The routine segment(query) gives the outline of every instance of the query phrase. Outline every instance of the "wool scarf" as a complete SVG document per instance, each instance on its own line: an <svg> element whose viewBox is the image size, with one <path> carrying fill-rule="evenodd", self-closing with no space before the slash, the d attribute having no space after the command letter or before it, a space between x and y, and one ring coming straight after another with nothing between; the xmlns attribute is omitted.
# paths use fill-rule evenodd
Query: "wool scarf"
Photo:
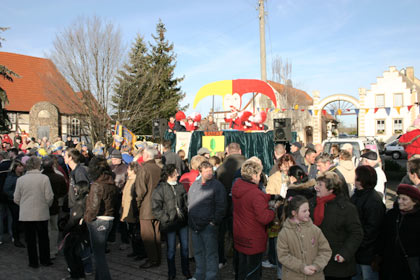
<svg viewBox="0 0 420 280"><path fill-rule="evenodd" d="M317 197L317 204L314 210L314 224L318 226L320 226L321 225L324 218L325 203L326 203L334 199L337 196L334 194L330 194L330 195L323 197Z"/></svg>

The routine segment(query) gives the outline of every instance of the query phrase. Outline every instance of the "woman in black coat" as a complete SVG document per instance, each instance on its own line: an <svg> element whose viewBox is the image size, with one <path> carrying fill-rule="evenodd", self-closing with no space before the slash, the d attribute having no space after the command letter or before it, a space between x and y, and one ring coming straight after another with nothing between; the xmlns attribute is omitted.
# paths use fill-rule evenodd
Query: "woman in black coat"
<svg viewBox="0 0 420 280"><path fill-rule="evenodd" d="M405 184L400 184L397 189L398 199L398 203L395 203L393 208L386 213L384 225L382 232L383 234L382 244L383 252L382 251L383 262L381 265L381 279L391 280L398 279L410 280L413 279L419 279L420 263L420 190L414 186Z"/></svg>
<svg viewBox="0 0 420 280"><path fill-rule="evenodd" d="M161 174L161 182L152 194L152 210L153 214L160 222L160 231L166 233L167 247L168 279L175 279L176 275L175 257L176 249L176 236L178 235L181 247L181 261L182 273L187 279L192 278L189 268L189 260L188 255L189 251L188 244L188 216L187 194L182 184L177 181L178 173L175 164L168 164L163 167Z"/></svg>
<svg viewBox="0 0 420 280"><path fill-rule="evenodd" d="M356 265L355 254L363 239L363 230L358 215L357 209L341 191L341 182L337 174L331 171L327 171L318 176L316 182L315 189L317 193L317 204L314 210L314 224L320 228L327 239L332 250L332 256L328 264L324 269L325 279L349 279L356 274Z"/></svg>
<svg viewBox="0 0 420 280"><path fill-rule="evenodd" d="M351 202L355 205L358 211L364 234L363 240L359 248L356 253L357 273L357 279L378 279L378 272L372 270L372 263L378 253L378 238L380 234L382 224L384 220L386 209L381 197L374 189L377 183L377 175L375 169L369 166L360 166L356 169L355 184L356 188L354 194L351 198Z"/></svg>

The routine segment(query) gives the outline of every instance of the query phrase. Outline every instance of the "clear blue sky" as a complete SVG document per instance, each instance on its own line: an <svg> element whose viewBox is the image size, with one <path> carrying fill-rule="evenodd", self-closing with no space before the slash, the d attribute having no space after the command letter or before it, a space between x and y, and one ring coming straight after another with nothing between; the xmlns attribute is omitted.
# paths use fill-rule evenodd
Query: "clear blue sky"
<svg viewBox="0 0 420 280"><path fill-rule="evenodd" d="M79 16L98 16L110 21L120 27L128 49L138 32L149 40L160 17L167 28L167 38L174 43L177 60L176 76L186 76L181 85L186 97L182 104L191 104L188 112L196 111L206 114L211 104L211 98L203 99L193 111L192 102L197 91L205 84L219 80L243 78L260 78L258 6L258 0L176 1L172 0L146 1L98 1L28 1L11 1L2 4L0 25L12 28L1 35L7 39L0 50L34 56L45 57L51 50L55 34L72 23ZM289 60L293 66L292 79L295 86L311 94L313 90L319 90L322 98L332 94L343 93L357 96L359 86L370 89L370 85L390 66L395 66L399 69L414 65L416 77L420 77L420 0L267 0L266 5L267 78L271 78L271 61L276 55ZM221 97L215 97L220 105Z"/></svg>

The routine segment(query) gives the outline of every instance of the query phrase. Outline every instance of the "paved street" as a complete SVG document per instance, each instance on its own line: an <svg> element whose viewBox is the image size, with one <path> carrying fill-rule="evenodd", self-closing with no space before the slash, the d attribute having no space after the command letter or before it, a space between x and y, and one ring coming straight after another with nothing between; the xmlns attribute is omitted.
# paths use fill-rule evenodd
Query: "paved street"
<svg viewBox="0 0 420 280"><path fill-rule="evenodd" d="M12 279L21 280L57 280L61 279L67 275L64 257L60 254L54 261L54 265L50 267L41 267L37 269L28 268L27 249L15 248L6 236L4 245L0 245L0 280ZM167 268L165 254L165 245L162 246L163 260L160 267L148 269L138 269L141 262L137 262L125 256L130 253L130 249L123 250L119 250L119 244L108 245L111 251L107 256L113 279L123 279L127 280L134 279L157 280L162 279L167 279ZM389 182L388 187L387 204L387 208L391 208L396 196L395 189L399 182ZM232 258L228 258L228 265L221 270L221 279L233 279ZM275 269L267 269L263 268L263 279L276 279ZM178 252L176 257L177 263L177 271L178 275L177 279L184 279L180 273L180 258ZM194 273L194 263L191 263L191 272ZM94 279L93 275L86 278L90 280Z"/></svg>
<svg viewBox="0 0 420 280"><path fill-rule="evenodd" d="M6 242L0 246L0 280L12 279L25 280L59 280L67 276L64 256L60 255L53 261L54 265L47 267L42 267L35 269L28 267L27 250L14 247L7 237ZM130 253L130 249L123 250L119 250L119 243L108 246L112 251L107 255L108 261L113 279L122 279L126 280L137 279L154 280L167 279L167 267L165 255L165 245L162 246L162 251L164 258L160 267L148 269L139 269L138 267L141 262L135 261L125 256ZM233 279L233 271L231 263L232 258L228 258L229 264L221 270L221 279ZM276 279L275 269L263 269L263 279ZM177 263L177 279L185 279L180 272L181 271L179 251L176 257ZM190 267L192 274L194 271L194 263L191 263ZM90 280L94 279L94 276L89 276L85 279Z"/></svg>

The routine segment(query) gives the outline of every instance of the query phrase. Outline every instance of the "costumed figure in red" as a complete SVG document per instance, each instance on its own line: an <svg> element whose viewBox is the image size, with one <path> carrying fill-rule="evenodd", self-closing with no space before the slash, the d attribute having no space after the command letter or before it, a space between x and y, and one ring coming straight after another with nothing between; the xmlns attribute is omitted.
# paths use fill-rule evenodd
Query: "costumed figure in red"
<svg viewBox="0 0 420 280"><path fill-rule="evenodd" d="M414 122L413 125L408 128L406 133L402 135L399 139L399 144L402 145L407 153L408 159L415 155L420 155L420 114Z"/></svg>

